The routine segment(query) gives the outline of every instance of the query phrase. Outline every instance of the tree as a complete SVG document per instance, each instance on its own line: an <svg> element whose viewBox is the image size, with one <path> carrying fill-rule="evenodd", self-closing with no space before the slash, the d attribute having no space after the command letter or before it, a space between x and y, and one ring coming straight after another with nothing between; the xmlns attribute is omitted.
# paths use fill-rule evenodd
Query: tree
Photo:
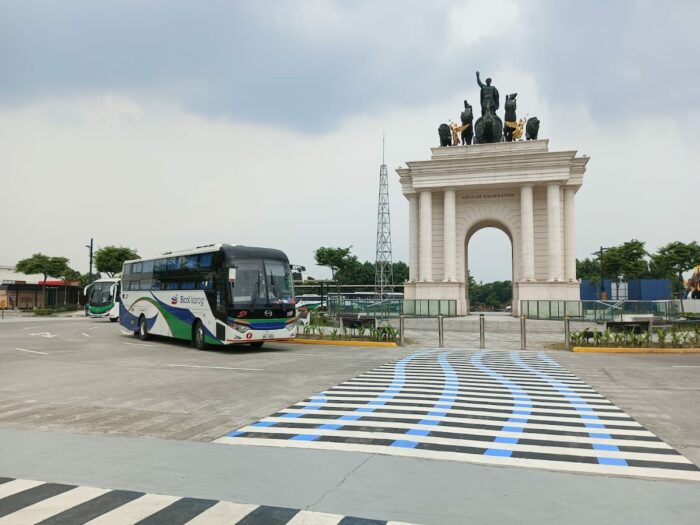
<svg viewBox="0 0 700 525"><path fill-rule="evenodd" d="M326 266L330 268L332 273L332 278L336 279L336 272L345 268L358 262L356 257L350 255L351 246L344 248L320 247L313 253L317 264L320 266Z"/></svg>
<svg viewBox="0 0 700 525"><path fill-rule="evenodd" d="M666 277L672 279L675 291L679 291L683 289L683 272L692 268L700 263L700 247L695 240L687 244L677 241L662 246L656 253L651 256L651 269L654 273L658 273L660 277Z"/></svg>
<svg viewBox="0 0 700 525"><path fill-rule="evenodd" d="M397 261L392 264L392 270L393 274L394 284L402 284L409 280L409 266L405 263L401 261Z"/></svg>
<svg viewBox="0 0 700 525"><path fill-rule="evenodd" d="M44 299L44 303L46 306L46 281L48 276L57 277L62 277L68 268L68 259L64 257L50 257L41 253L36 253L29 258L18 261L15 267L18 272L29 274L43 274L43 279L42 292Z"/></svg>
<svg viewBox="0 0 700 525"><path fill-rule="evenodd" d="M111 278L115 274L121 272L124 261L139 258L138 253L134 250L126 247L106 246L95 251L95 263L96 269L100 272L106 272Z"/></svg>
<svg viewBox="0 0 700 525"><path fill-rule="evenodd" d="M601 274L599 260L586 258L585 259L576 261L576 274L578 279L585 280L589 280L595 283L599 282L600 276Z"/></svg>
<svg viewBox="0 0 700 525"><path fill-rule="evenodd" d="M602 264L602 270L604 277L615 279L620 275L624 275L628 279L644 278L649 276L649 270L648 263L646 259L647 255L643 241L633 239L630 241L626 242L619 246L611 247L604 251L598 258L600 264Z"/></svg>

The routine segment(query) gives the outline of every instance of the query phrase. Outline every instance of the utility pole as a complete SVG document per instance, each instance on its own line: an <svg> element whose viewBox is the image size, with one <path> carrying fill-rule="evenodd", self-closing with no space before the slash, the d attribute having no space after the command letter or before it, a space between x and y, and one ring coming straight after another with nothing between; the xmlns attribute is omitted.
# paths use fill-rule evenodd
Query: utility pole
<svg viewBox="0 0 700 525"><path fill-rule="evenodd" d="M89 249L89 268L90 282L92 282L93 278L93 238L90 239L90 244L85 246L85 247Z"/></svg>

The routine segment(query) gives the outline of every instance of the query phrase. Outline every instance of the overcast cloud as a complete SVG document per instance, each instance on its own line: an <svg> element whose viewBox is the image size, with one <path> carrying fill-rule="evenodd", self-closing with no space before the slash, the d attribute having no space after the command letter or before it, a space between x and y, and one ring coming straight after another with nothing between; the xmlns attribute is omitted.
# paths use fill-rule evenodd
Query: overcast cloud
<svg viewBox="0 0 700 525"><path fill-rule="evenodd" d="M281 247L294 262L313 266L313 250L320 245L352 246L362 260L374 258L377 182L382 130L386 132L391 182L394 259L407 260L407 207L393 169L409 160L427 159L437 142L437 124L458 117L463 99L478 100L474 70L492 78L502 94L518 91L519 113L537 114L551 149L575 149L592 157L577 203L577 254L584 258L597 247L639 238L651 249L672 240L697 241L695 206L689 194L698 184L693 127L700 116L693 99L700 90L700 73L697 64L700 41L693 24L700 18L698 2L492 2L314 2L85 1L0 3L0 166L3 194L0 264L10 264L37 251L69 257L75 268L87 271L86 243L93 236L97 245L120 244L136 248L143 256L218 240ZM503 233L486 229L470 244L470 263L477 280L510 278L510 246Z"/></svg>

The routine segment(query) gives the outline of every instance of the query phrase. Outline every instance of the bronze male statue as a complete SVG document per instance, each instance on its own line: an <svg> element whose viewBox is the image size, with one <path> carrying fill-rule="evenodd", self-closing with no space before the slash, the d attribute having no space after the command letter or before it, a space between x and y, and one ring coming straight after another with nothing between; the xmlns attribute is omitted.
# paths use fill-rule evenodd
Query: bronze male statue
<svg viewBox="0 0 700 525"><path fill-rule="evenodd" d="M488 109L494 113L499 109L499 93L496 87L491 85L492 79L487 77L486 84L482 83L480 79L480 74L478 70L476 73L477 82L481 89L480 95L480 99L482 110L482 117Z"/></svg>

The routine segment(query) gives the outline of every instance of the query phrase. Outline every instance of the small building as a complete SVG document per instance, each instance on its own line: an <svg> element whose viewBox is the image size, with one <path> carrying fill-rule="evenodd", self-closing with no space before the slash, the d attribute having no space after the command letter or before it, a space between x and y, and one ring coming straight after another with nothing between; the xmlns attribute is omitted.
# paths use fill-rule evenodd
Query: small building
<svg viewBox="0 0 700 525"><path fill-rule="evenodd" d="M672 288L670 279L632 279L620 282L616 280L604 279L604 287L606 300L615 301L615 300L644 301L667 300L672 298ZM589 280L582 280L580 286L581 300L585 301L596 300L600 300L600 295L601 291L599 282L595 283Z"/></svg>
<svg viewBox="0 0 700 525"><path fill-rule="evenodd" d="M53 278L47 278L45 282L43 274L25 274L16 271L13 266L0 266L0 309L28 309L49 307L55 307L66 304L75 305L79 303L80 293L79 281L69 281Z"/></svg>

